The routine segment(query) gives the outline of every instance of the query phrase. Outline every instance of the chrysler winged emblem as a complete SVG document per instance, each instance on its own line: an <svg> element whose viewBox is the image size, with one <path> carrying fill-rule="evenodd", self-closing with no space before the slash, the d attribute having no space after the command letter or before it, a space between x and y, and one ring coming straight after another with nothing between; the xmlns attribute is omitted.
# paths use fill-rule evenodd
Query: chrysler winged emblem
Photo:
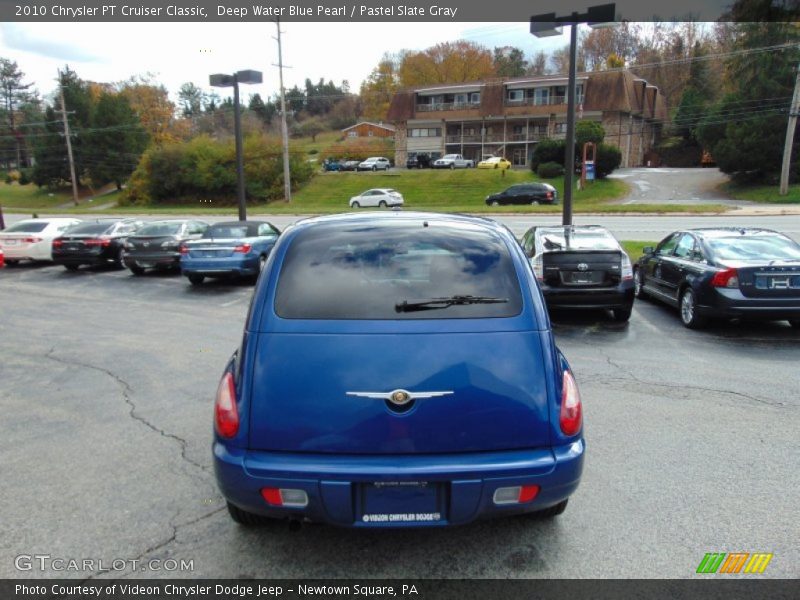
<svg viewBox="0 0 800 600"><path fill-rule="evenodd" d="M438 397L453 394L453 391L438 391L416 392L411 392L399 389L388 392L371 392L353 391L345 393L349 396L386 400L397 406L404 406L417 399L424 399Z"/></svg>

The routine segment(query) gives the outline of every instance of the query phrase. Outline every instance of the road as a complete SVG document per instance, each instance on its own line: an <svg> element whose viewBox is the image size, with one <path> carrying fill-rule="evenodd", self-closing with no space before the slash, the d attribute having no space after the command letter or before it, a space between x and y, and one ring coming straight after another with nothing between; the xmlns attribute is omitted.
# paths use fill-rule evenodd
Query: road
<svg viewBox="0 0 800 600"><path fill-rule="evenodd" d="M706 204L721 204L729 206L750 206L752 202L730 199L718 190L718 186L728 181L728 177L717 169L699 168L632 168L616 170L609 178L625 180L631 187L631 193L618 203L625 204L675 204L679 205Z"/></svg>
<svg viewBox="0 0 800 600"><path fill-rule="evenodd" d="M111 573L15 570L14 558L25 553L70 559L171 559L193 561L193 572L136 572L140 576L250 577L587 578L691 577L706 552L773 552L765 577L800 577L800 508L798 364L800 360L800 333L784 323L718 326L698 332L682 329L673 310L648 302L637 302L630 324L617 324L604 314L559 319L554 322L555 338L573 366L583 395L588 449L583 481L564 515L549 523L520 517L480 523L448 530L356 531L311 524L294 533L283 523L249 531L230 521L214 482L210 450L213 394L226 359L238 345L252 289L248 284L213 283L196 288L179 276L159 273L135 278L125 271L96 269L70 273L56 266L25 266L1 270L0 399L4 419L0 447L4 485L0 487L0 577L114 577L132 575L130 568Z"/></svg>

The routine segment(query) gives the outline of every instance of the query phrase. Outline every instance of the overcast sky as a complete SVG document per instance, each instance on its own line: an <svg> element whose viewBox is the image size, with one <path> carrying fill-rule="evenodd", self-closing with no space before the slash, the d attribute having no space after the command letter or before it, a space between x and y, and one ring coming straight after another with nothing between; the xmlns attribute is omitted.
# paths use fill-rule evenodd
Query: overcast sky
<svg viewBox="0 0 800 600"><path fill-rule="evenodd" d="M278 89L278 69L271 65L278 63L275 23L153 23L149 24L99 23L62 24L58 23L0 23L0 56L16 61L26 76L45 97L55 89L56 70L67 64L84 80L113 83L136 75L152 73L156 81L165 85L175 101L180 84L189 82L208 90L208 74L254 68L264 73L264 83L241 90L245 99L257 91L267 98ZM296 84L302 88L306 77L316 82L323 77L338 84L348 79L352 91L357 92L360 84L377 64L384 52L394 52L404 49L423 49L440 42L466 39L488 46L515 45L523 49L528 56L541 49L550 50L568 44L568 37L537 39L530 34L526 23L315 23L283 22L283 63L293 68L283 71L287 89Z"/></svg>

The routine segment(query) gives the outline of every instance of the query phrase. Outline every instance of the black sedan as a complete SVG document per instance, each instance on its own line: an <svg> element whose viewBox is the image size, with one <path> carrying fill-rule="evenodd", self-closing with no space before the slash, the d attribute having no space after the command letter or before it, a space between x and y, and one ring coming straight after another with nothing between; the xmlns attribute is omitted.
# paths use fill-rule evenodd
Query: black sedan
<svg viewBox="0 0 800 600"><path fill-rule="evenodd" d="M788 320L793 327L800 327L800 245L784 235L770 230L754 228L708 228L673 232L653 248L647 246L635 269L635 285L637 298L651 297L678 308L681 320L687 328L699 328L712 318L729 319Z"/></svg>
<svg viewBox="0 0 800 600"><path fill-rule="evenodd" d="M485 200L486 204L490 206L507 205L532 204L556 204L558 200L557 190L551 185L546 183L525 183L513 185L499 193L487 196Z"/></svg>
<svg viewBox="0 0 800 600"><path fill-rule="evenodd" d="M82 265L98 265L111 264L119 268L124 268L124 256L123 244L128 237L143 225L142 221L134 219L99 219L92 221L85 221L71 228L61 236L54 239L52 243L52 258L55 263L63 265L67 270L76 271Z"/></svg>
<svg viewBox="0 0 800 600"><path fill-rule="evenodd" d="M199 239L209 226L206 222L191 220L176 220L150 222L137 231L135 235L129 237L124 245L124 263L134 275L142 275L147 268L165 268L180 269L180 251L182 243L189 240Z"/></svg>
<svg viewBox="0 0 800 600"><path fill-rule="evenodd" d="M530 228L523 237L522 243L525 254L529 257L549 309L611 309L616 321L625 322L630 318L634 299L633 270L631 260L611 233L601 226L547 226Z"/></svg>

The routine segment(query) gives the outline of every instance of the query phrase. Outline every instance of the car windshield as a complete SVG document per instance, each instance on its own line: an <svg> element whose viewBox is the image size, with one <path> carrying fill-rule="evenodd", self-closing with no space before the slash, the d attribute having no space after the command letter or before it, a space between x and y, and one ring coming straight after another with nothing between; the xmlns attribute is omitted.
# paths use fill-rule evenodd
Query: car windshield
<svg viewBox="0 0 800 600"><path fill-rule="evenodd" d="M757 260L762 261L783 260L800 261L800 245L785 237L776 235L764 236L738 236L707 238L706 242L717 259L724 260Z"/></svg>
<svg viewBox="0 0 800 600"><path fill-rule="evenodd" d="M25 222L23 221L10 226L1 232L6 233L33 233L42 232L49 224L49 222L45 221Z"/></svg>
<svg viewBox="0 0 800 600"><path fill-rule="evenodd" d="M567 232L563 229L554 228L552 229L539 229L539 236L540 242L544 251L592 250L618 250L619 246L615 238L601 231L575 231Z"/></svg>
<svg viewBox="0 0 800 600"><path fill-rule="evenodd" d="M70 228L69 233L70 235L75 234L86 234L95 235L104 233L113 228L114 224L115 223L105 222L96 223L87 223L79 224Z"/></svg>
<svg viewBox="0 0 800 600"><path fill-rule="evenodd" d="M369 226L360 223L347 227L321 226L298 233L287 253L281 269L276 293L275 310L280 317L292 319L431 319L507 317L519 314L522 304L520 288L508 248L496 234L475 228L440 226L423 227L422 223ZM415 305L417 310L404 310Z"/></svg>
<svg viewBox="0 0 800 600"><path fill-rule="evenodd" d="M160 223L152 223L144 226L136 232L136 236L163 236L176 235L181 231L182 223L178 222L164 222Z"/></svg>

